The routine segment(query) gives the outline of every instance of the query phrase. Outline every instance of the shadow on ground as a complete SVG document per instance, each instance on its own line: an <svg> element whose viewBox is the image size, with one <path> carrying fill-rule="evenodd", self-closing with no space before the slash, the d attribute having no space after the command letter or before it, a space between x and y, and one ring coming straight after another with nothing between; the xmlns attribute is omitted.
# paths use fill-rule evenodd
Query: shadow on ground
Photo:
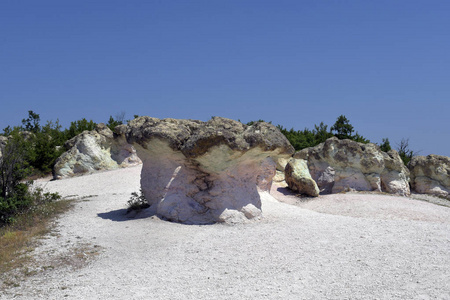
<svg viewBox="0 0 450 300"><path fill-rule="evenodd" d="M134 211L128 212L127 209L119 209L103 213L99 213L97 214L100 218L109 220L117 222L130 221L138 219L143 219L151 217L156 215L149 209L143 209L139 211Z"/></svg>

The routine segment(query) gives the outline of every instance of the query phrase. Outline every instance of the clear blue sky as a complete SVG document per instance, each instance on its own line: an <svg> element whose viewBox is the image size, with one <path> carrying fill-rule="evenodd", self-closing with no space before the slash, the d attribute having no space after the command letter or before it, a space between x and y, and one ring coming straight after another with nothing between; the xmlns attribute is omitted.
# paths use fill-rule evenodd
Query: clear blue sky
<svg viewBox="0 0 450 300"><path fill-rule="evenodd" d="M19 125L30 109L40 114L42 120L59 120L65 126L83 117L104 123L111 116L124 111L129 119L135 114L164 118L168 117L207 120L213 115L246 121L262 119L294 129L311 128L322 121L331 126L339 115L344 114L360 134L378 144L383 137L388 137L393 146L403 138L410 138L410 146L422 155L435 154L450 156L450 1L228 1L121 1L1 0L0 8L0 131L8 125Z"/></svg>

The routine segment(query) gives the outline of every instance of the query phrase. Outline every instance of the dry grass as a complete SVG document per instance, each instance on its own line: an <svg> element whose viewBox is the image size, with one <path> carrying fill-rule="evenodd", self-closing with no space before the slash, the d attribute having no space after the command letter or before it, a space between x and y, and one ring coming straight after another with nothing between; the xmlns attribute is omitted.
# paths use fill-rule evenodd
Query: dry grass
<svg viewBox="0 0 450 300"><path fill-rule="evenodd" d="M31 257L29 254L34 248L36 238L49 232L51 221L58 215L68 210L72 207L72 200L61 200L40 205L33 208L18 217L13 224L0 228L0 274L4 274L11 270L24 267Z"/></svg>

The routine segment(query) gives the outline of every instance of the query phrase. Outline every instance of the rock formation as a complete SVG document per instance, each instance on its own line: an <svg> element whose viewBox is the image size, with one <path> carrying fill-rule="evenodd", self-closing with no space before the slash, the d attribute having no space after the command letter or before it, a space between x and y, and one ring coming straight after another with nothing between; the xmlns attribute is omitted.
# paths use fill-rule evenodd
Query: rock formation
<svg viewBox="0 0 450 300"><path fill-rule="evenodd" d="M290 189L306 195L315 197L319 196L319 189L315 181L311 177L308 167L307 162L302 159L292 159L286 164L285 171L285 180L287 184Z"/></svg>
<svg viewBox="0 0 450 300"><path fill-rule="evenodd" d="M135 149L131 145L126 142L125 136L119 134L115 134L107 127L103 123L99 123L94 131L85 131L66 142L65 146L67 151L58 158L53 169L53 175L55 179L59 179L92 172L100 170L106 170L115 169L121 167L127 167L141 163L140 159L137 157Z"/></svg>
<svg viewBox="0 0 450 300"><path fill-rule="evenodd" d="M201 224L217 222L240 222L257 217L261 214L261 202L258 188L268 189L276 167L274 160L280 157L290 157L295 151L288 141L275 126L264 122L259 122L249 126L229 119L214 117L207 122L193 120L159 119L147 117L140 117L130 122L126 127L120 127L119 130L126 131L127 141L135 146L138 156L144 161L141 176L141 188L153 211L162 217L182 223Z"/></svg>
<svg viewBox="0 0 450 300"><path fill-rule="evenodd" d="M408 166L411 174L411 186L414 191L418 193L430 194L450 198L450 158L448 157L436 155L429 155L427 156L416 156L412 158Z"/></svg>
<svg viewBox="0 0 450 300"><path fill-rule="evenodd" d="M302 159L307 160L310 173L312 177L316 182L321 193L338 193L344 191L354 190L361 191L382 191L406 196L410 194L409 183L409 171L403 164L397 152L393 149L387 153L381 151L377 145L373 144L364 144L349 140L339 140L334 137L314 147L304 149L296 153L293 157L297 159Z"/></svg>

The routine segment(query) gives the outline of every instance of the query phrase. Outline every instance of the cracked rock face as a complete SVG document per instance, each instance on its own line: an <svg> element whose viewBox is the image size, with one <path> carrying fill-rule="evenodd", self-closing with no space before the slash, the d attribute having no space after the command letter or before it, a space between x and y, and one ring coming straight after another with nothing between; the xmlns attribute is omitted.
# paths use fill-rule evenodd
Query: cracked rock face
<svg viewBox="0 0 450 300"><path fill-rule="evenodd" d="M114 134L109 128L102 123L99 123L94 131L85 131L66 142L65 146L67 151L58 158L53 169L53 175L55 179L59 179L93 172L101 170L109 170L121 167L127 167L136 165L142 163L137 156L136 151L131 145L126 142L125 136L120 134L120 126L118 133Z"/></svg>
<svg viewBox="0 0 450 300"><path fill-rule="evenodd" d="M381 151L377 145L369 143L369 144L358 143L350 140L340 140L334 137L314 147L304 149L296 153L293 157L297 159L303 159L307 160L310 173L312 177L316 182L321 193L338 193L344 191L354 190L361 191L379 191L406 196L410 194L409 183L409 171L403 164L401 159L396 151L392 150L387 153Z"/></svg>
<svg viewBox="0 0 450 300"><path fill-rule="evenodd" d="M141 176L141 187L145 196L155 213L170 220L190 224L204 224L218 222L236 223L261 216L261 203L258 190L270 189L271 181L276 171L275 159L279 157L290 157L295 150L277 128L270 124L262 122L249 126L233 120L217 117L205 122L195 120L159 119L148 117L140 117L130 122L126 129L127 141L135 147L143 165Z"/></svg>
<svg viewBox="0 0 450 300"><path fill-rule="evenodd" d="M411 173L411 186L414 191L418 193L430 194L450 198L450 158L445 156L433 155L429 155L427 156L416 156L412 158L408 166Z"/></svg>

